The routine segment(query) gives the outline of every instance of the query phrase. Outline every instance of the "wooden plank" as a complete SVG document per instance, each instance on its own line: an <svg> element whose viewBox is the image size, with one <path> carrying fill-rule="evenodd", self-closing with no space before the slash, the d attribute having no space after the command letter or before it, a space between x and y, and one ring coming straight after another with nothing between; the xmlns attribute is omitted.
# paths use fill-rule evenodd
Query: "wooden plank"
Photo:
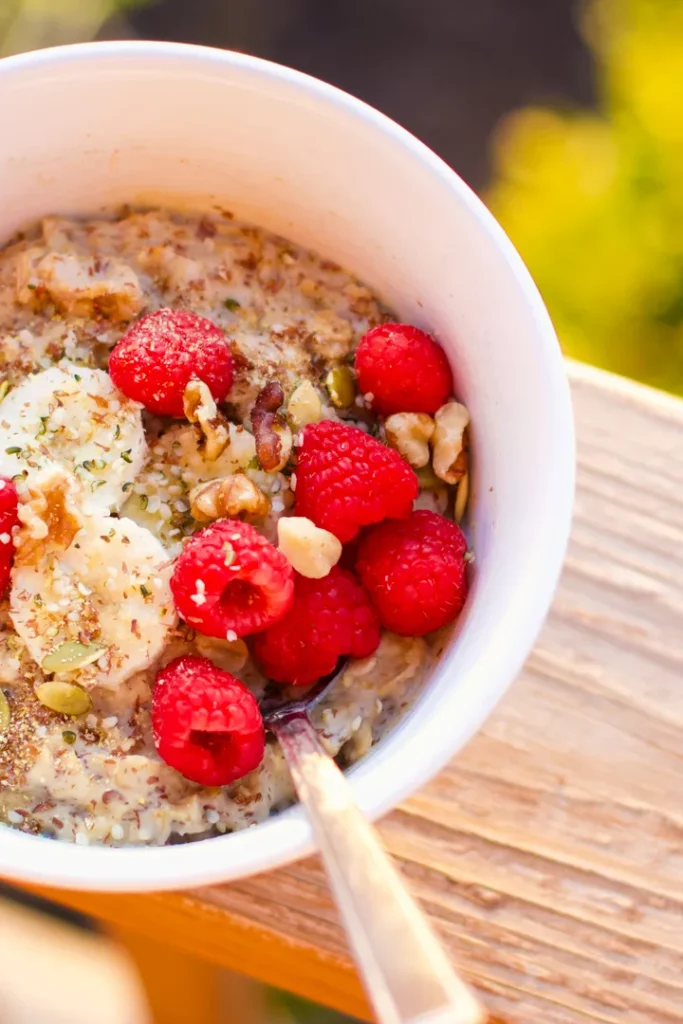
<svg viewBox="0 0 683 1024"><path fill-rule="evenodd" d="M683 402L593 370L570 364L578 433L578 491L573 535L562 583L544 631L519 680L483 730L447 770L383 822L381 832L456 958L497 1014L509 1024L667 1024L680 1021L683 1002L683 741ZM363 1017L367 1011L318 862L309 860L271 874L186 895L111 897L68 894L59 898L110 920L124 919L147 934L165 935L219 963Z"/></svg>

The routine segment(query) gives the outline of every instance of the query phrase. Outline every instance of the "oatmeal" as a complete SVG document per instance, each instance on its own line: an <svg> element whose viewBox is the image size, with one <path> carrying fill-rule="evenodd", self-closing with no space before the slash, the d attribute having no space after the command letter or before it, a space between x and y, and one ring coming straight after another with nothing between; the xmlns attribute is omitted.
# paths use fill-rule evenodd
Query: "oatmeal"
<svg viewBox="0 0 683 1024"><path fill-rule="evenodd" d="M376 295L335 264L220 212L200 217L126 211L110 219L80 221L51 217L0 251L0 820L19 829L81 844L162 844L233 831L263 820L295 799L289 773L276 740L265 735L258 702L268 687L288 686L296 694L347 659L340 680L311 715L327 750L345 766L364 756L414 699L466 597L466 544L452 516L467 500L468 412L453 400L451 374L441 348L423 331L392 323Z"/></svg>

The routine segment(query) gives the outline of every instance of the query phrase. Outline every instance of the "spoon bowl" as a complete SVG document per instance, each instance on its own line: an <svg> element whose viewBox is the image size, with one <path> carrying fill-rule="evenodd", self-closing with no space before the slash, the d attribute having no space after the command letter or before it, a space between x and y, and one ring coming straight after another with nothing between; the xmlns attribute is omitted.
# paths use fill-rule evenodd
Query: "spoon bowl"
<svg viewBox="0 0 683 1024"><path fill-rule="evenodd" d="M275 726L293 717L308 716L310 712L330 691L340 678L346 666L347 658L341 658L333 672L317 681L309 687L300 695L292 696L293 687L283 687L277 684L269 683L259 703L265 727L275 732Z"/></svg>

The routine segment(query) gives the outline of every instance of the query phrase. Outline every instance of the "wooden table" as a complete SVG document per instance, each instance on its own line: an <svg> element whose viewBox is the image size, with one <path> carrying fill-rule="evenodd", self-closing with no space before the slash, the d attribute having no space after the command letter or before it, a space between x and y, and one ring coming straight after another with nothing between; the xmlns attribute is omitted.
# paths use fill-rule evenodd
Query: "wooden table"
<svg viewBox="0 0 683 1024"><path fill-rule="evenodd" d="M578 431L578 495L572 540L561 585L545 629L523 673L480 734L437 779L394 812L381 825L382 834L459 964L488 1002L497 1020L506 1024L675 1024L683 1013L683 402L585 367L570 365ZM118 897L52 892L51 896L117 926L166 941L222 965L364 1018L369 1015L317 860L309 860L265 876L185 894Z"/></svg>

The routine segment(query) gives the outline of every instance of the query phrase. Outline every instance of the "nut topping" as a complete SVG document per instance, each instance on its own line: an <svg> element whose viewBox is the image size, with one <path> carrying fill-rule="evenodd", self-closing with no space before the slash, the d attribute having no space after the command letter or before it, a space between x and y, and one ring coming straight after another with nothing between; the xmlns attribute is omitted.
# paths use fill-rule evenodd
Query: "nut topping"
<svg viewBox="0 0 683 1024"><path fill-rule="evenodd" d="M430 457L429 447L428 443L435 430L435 423L431 416L425 413L397 413L388 417L385 423L386 438L390 446L394 448L416 469L422 468L428 465Z"/></svg>
<svg viewBox="0 0 683 1024"><path fill-rule="evenodd" d="M208 522L226 517L233 518L257 519L265 517L270 512L270 500L262 490L248 477L241 472L234 475L205 482L198 485L190 492L190 510L193 517L199 522Z"/></svg>
<svg viewBox="0 0 683 1024"><path fill-rule="evenodd" d="M319 395L312 383L306 380L297 386L292 393L287 406L287 416L294 430L299 430L309 424L318 422L322 417L322 403Z"/></svg>
<svg viewBox="0 0 683 1024"><path fill-rule="evenodd" d="M283 388L277 381L270 381L260 392L251 411L251 417L255 440L257 457L262 468L267 472L277 472L284 467L291 453L293 442L291 431L284 418L278 411L283 404L285 399Z"/></svg>
<svg viewBox="0 0 683 1024"><path fill-rule="evenodd" d="M339 560L342 553L342 546L338 538L328 531L317 527L311 520L305 517L290 516L278 519L278 546L295 570L303 576L314 579L324 578Z"/></svg>
<svg viewBox="0 0 683 1024"><path fill-rule="evenodd" d="M467 409L457 402L449 402L442 406L435 415L436 426L431 441L433 448L433 467L436 475L449 484L456 484L468 471L468 445L467 428L470 419Z"/></svg>
<svg viewBox="0 0 683 1024"><path fill-rule="evenodd" d="M78 498L72 478L62 468L50 467L37 474L18 510L18 517L22 525L15 538L16 551L15 565L34 566L47 550L63 551L67 549L82 525L82 518L77 506Z"/></svg>
<svg viewBox="0 0 683 1024"><path fill-rule="evenodd" d="M201 435L200 447L205 458L209 461L215 461L223 452L228 445L230 436L228 422L219 410L208 386L201 380L194 378L187 384L183 397L184 414L190 423L195 424Z"/></svg>

